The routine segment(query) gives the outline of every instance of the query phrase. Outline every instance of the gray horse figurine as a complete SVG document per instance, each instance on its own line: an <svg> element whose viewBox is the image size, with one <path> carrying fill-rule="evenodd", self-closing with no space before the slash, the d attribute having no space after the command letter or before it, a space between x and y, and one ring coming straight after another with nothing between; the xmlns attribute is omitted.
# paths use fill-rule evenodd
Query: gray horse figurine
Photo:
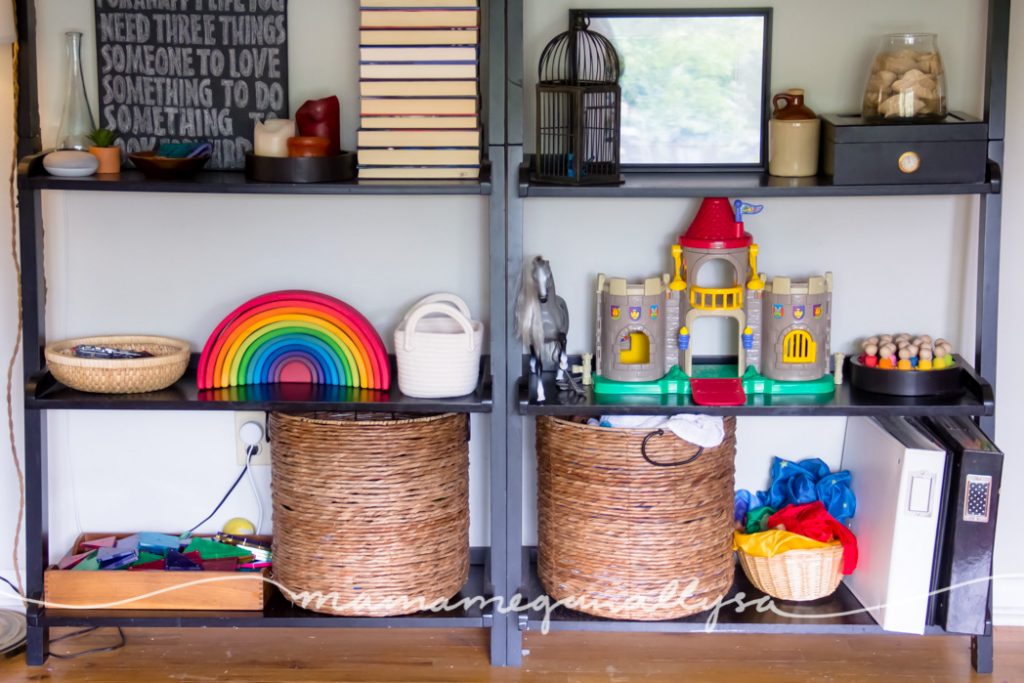
<svg viewBox="0 0 1024 683"><path fill-rule="evenodd" d="M545 397L541 374L546 369L556 369L556 381L560 385L567 383L576 390L575 383L568 370L566 344L569 325L569 314L565 300L556 294L555 284L549 261L538 255L525 266L519 290L516 311L516 326L519 337L529 349L531 375L537 375L537 401L544 402Z"/></svg>

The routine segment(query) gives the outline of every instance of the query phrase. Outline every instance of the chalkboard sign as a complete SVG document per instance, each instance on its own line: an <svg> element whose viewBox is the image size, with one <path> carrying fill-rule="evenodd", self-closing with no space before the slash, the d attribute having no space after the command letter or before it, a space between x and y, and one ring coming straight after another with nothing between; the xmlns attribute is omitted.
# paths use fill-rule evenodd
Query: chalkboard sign
<svg viewBox="0 0 1024 683"><path fill-rule="evenodd" d="M119 144L129 153L154 149L163 142L209 141L214 147L208 169L242 169L246 151L251 151L255 122L269 118L285 118L288 114L287 0L95 0L101 126L117 130L123 136Z"/></svg>

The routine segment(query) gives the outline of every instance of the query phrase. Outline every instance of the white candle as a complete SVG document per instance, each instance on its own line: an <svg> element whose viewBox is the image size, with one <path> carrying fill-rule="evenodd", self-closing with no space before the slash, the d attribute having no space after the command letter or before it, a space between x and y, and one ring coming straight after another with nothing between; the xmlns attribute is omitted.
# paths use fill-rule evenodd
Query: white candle
<svg viewBox="0 0 1024 683"><path fill-rule="evenodd" d="M272 157L289 157L287 142L289 138L296 136L296 125L294 121L289 119L270 119L264 122L256 122L255 127L254 152L255 156Z"/></svg>

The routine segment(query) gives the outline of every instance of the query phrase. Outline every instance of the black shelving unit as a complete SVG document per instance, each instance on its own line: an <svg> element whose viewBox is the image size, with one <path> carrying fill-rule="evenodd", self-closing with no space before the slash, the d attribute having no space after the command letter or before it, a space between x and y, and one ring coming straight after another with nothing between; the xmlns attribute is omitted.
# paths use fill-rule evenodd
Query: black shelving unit
<svg viewBox="0 0 1024 683"><path fill-rule="evenodd" d="M357 180L335 183L274 183L249 180L239 171L216 171L202 172L192 178L149 180L138 170L125 170L118 174L71 178L50 176L42 166L42 153L23 158L20 164L20 189L27 191L55 190L62 191L170 193L302 195L491 195L490 164L482 163L480 179L472 181L464 180L422 181L417 180L399 181Z"/></svg>
<svg viewBox="0 0 1024 683"><path fill-rule="evenodd" d="M763 173L625 172L623 184L610 186L562 186L533 183L529 179L529 158L524 156L523 105L523 0L507 0L508 153L510 177L506 190L508 201L507 255L517 273L523 262L523 204L533 198L672 198L716 196L743 197L871 197L927 195L977 195L979 199L976 327L976 349L973 367L962 358L959 362L968 368L969 391L960 399L917 401L866 396L845 385L828 398L788 397L750 397L746 405L728 408L697 407L686 397L596 396L589 389L583 398L560 395L549 378L545 379L547 400L540 405L526 371L512 367L523 352L519 341L511 331L506 338L511 387L515 393L507 428L508 535L510 588L532 599L543 597L531 551L523 546L523 419L540 415L661 414L688 413L777 416L930 415L972 415L990 437L994 435L994 387L996 360L1002 174L1010 0L988 0L984 119L989 131L987 179L984 183L917 185L834 185L828 177L797 179L774 178ZM881 633L871 616L861 615L829 624L815 624L808 620L774 618L749 609L720 618L720 631L755 633ZM684 632L701 631L706 615L657 623L605 620L562 609L554 613L550 627L561 630ZM991 588L984 635L972 637L972 663L978 672L992 671ZM515 629L509 629L507 662L513 666L522 662L522 632L540 629L540 615L526 614L519 617ZM834 603L817 607L821 613L836 607L857 610L863 606L843 587L833 596ZM514 291L509 290L506 303L508 330L514 318ZM759 594L739 575L732 591ZM928 633L944 633L933 625Z"/></svg>
<svg viewBox="0 0 1024 683"><path fill-rule="evenodd" d="M529 182L532 159L528 158L519 166L518 197L610 197L655 198L724 196L767 197L849 197L935 195L986 195L1000 192L1001 178L999 164L990 163L988 171L989 177L984 183L949 184L859 185L835 185L829 177L787 178L771 176L761 172L623 172L624 183L617 185L548 185Z"/></svg>
<svg viewBox="0 0 1024 683"><path fill-rule="evenodd" d="M523 46L523 0L484 0L481 55L487 162L478 181L384 181L294 185L251 182L240 173L206 172L186 181L152 181L130 170L116 178L54 179L41 170L34 2L17 1L19 44L19 220L24 321L25 438L27 597L43 599L43 572L49 561L46 420L49 410L293 410L326 409L482 413L489 419L489 547L473 549L471 575L461 595L536 598L544 595L536 576L534 550L523 545L523 437L525 420L537 415L694 412L745 415L971 415L991 437L993 430L1001 213L1001 190L1010 0L989 0L985 84L985 119L990 137L988 175L984 184L835 186L828 178L782 179L759 173L626 173L624 184L612 187L569 187L532 184L524 171ZM845 385L826 399L752 397L746 406L718 409L695 406L682 398L587 397L569 401L548 386L548 402L537 404L524 377L521 344L514 333L515 289L523 262L523 204L535 197L677 198L715 196L828 198L927 195L975 195L979 197L976 356L968 368L969 391L957 400L913 401L865 396ZM220 194L225 195L478 195L488 201L490 352L482 365L480 383L474 395L439 402L407 398L398 391L369 392L321 387L254 387L208 393L197 389L193 370L168 391L146 396L96 396L74 391L58 384L46 369L42 351L46 341L41 197L47 191ZM39 666L47 657L50 626L385 628L461 627L489 629L491 663L516 667L522 662L522 632L541 628L544 615L504 613L475 608L440 615L431 613L382 619L333 617L302 610L275 595L262 612L87 611L28 608L28 663ZM749 609L721 611L717 630L752 633L877 633L881 629L865 614L827 620L799 619ZM562 609L551 615L551 629L700 633L707 615L656 623L605 620ZM842 587L829 601L800 607L808 615L861 608L854 597ZM973 661L979 672L992 670L991 620L986 634L973 639ZM733 589L753 598L757 592L739 574Z"/></svg>
<svg viewBox="0 0 1024 683"><path fill-rule="evenodd" d="M482 119L487 135L480 178L470 181L358 181L316 184L281 184L249 181L242 172L210 171L182 180L152 180L131 169L111 177L61 178L48 175L42 165L38 98L35 2L18 0L19 66L18 150L19 234L22 267L24 414L25 439L27 598L44 600L43 578L49 559L47 414L52 410L159 410L192 411L280 410L284 411L339 410L414 413L452 412L482 414L490 421L490 545L472 549L469 579L454 600L506 594L505 568L504 455L507 384L505 372L492 373L492 367L505 368L504 330L499 320L489 353L482 359L478 389L469 396L443 400L422 400L404 396L396 386L387 392L320 386L255 386L216 390L198 390L195 378L195 359L183 378L167 390L141 395L97 395L75 391L59 384L46 368L43 352L46 343L42 195L48 191L162 194L372 196L384 198L401 195L485 197L489 207L488 234L492 267L489 306L500 310L504 303L503 270L492 266L504 263L504 192L493 192L495 182L503 189L505 156L504 147L505 85L502 78L488 78L489 73L504 74L504 4L481 0ZM263 611L142 611L49 609L33 603L27 609L27 664L40 666L48 656L50 627L83 626L274 628L486 628L491 636L491 663L505 665L508 618L495 619L490 608L474 604L459 610L383 618L330 616L293 606L275 588Z"/></svg>
<svg viewBox="0 0 1024 683"><path fill-rule="evenodd" d="M252 385L215 389L198 389L196 381L196 358L194 354L184 377L165 390L139 394L95 394L73 390L59 383L49 371L44 370L33 376L26 385L26 408L36 410L168 410L270 411L353 410L408 413L441 413L445 412L490 413L492 405L490 357L482 357L478 387L472 395L448 399L421 399L404 396L395 383L387 391L325 385L285 384ZM392 376L395 377L395 359L391 356Z"/></svg>
<svg viewBox="0 0 1024 683"><path fill-rule="evenodd" d="M746 404L739 406L702 406L694 403L688 395L596 395L591 387L585 387L583 397L559 390L552 375L544 378L546 402L540 403L536 400L537 393L528 376L528 359L524 358L524 376L517 382L519 411L521 415L596 416L607 414L636 415L672 415L686 413L697 413L710 415L815 417L820 416L886 416L961 415L975 417L994 415L994 396L991 385L977 374L958 354L956 360L962 366L966 388L963 395L955 397L931 397L919 398L890 396L860 391L847 383L837 386L834 394L817 396L809 395L776 396L768 395L749 395ZM736 364L734 358L705 358L706 362Z"/></svg>
<svg viewBox="0 0 1024 683"><path fill-rule="evenodd" d="M427 611L401 617L343 617L309 611L292 604L275 590L262 611L136 610L89 610L43 609L29 615L29 627L131 627L164 628L171 627L276 628L479 628L491 627L492 615L470 599L487 593L486 566L487 548L472 548L469 578L460 593L452 598L452 604L466 599L465 608L449 611Z"/></svg>
<svg viewBox="0 0 1024 683"><path fill-rule="evenodd" d="M763 633L799 635L822 634L840 635L884 632L869 614L858 611L863 607L843 584L829 597L806 603L774 603L774 609L768 606L770 598L750 584L741 570L737 568L732 587L719 603L720 608L672 620L654 621L622 621L597 617L559 606L547 614L541 610L527 612L520 616L520 623L524 630L541 631L546 627L551 631L647 632L652 633L701 633L711 631L723 633ZM533 603L546 595L538 577L536 547L525 547L523 551L523 562L528 571L525 596ZM744 608L741 613L735 608L741 604ZM939 632L933 628L928 632Z"/></svg>

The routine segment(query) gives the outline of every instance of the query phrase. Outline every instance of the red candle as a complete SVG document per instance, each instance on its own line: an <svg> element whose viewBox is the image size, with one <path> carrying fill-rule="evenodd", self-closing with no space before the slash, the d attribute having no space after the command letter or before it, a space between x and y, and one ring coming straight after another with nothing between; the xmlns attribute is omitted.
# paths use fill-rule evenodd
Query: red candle
<svg viewBox="0 0 1024 683"><path fill-rule="evenodd" d="M338 97L331 96L317 100L310 100L306 102L296 111L295 118L299 135L305 137L320 137L329 139L328 154L339 154L341 149L340 114L340 103Z"/></svg>

